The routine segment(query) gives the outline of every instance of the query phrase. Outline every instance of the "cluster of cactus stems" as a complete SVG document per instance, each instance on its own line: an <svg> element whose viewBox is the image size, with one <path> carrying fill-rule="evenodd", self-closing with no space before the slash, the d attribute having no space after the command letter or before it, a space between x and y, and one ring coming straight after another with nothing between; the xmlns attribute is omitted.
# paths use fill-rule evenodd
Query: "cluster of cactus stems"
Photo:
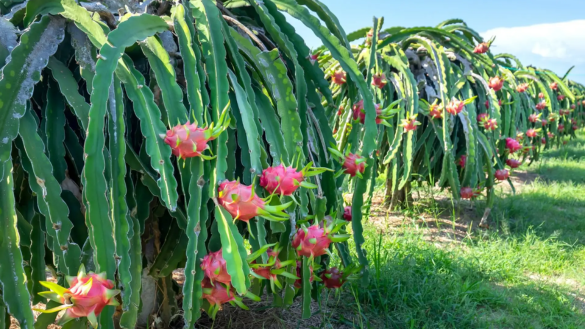
<svg viewBox="0 0 585 329"><path fill-rule="evenodd" d="M149 326L153 316L166 327L180 312L186 328L192 328L204 310L212 319L226 302L246 309L242 296L254 301L270 293L275 307L286 307L301 299L303 319L311 316L310 299L319 299L323 288L337 289L349 280L365 285L369 278L362 219L368 216L377 175L386 172L389 201L405 196L413 179L450 190L454 198L478 199L486 190L488 210L493 202L494 184L506 180L521 163L537 159L542 149L560 145L584 124L585 87L547 70L526 66L510 54L492 55L490 44L460 20L449 20L436 27L383 28L383 19L374 19L374 26L346 34L335 15L319 0L246 0L124 1L124 8L116 8L116 0L99 4L69 0L0 0L0 230L0 321L12 317L24 328L44 328L57 320L66 327L132 328ZM311 51L288 20L301 20L324 44ZM182 286L173 281L173 271L183 269ZM343 204L343 192L352 194L351 206ZM42 313L35 318L31 305L46 304L34 309Z"/></svg>

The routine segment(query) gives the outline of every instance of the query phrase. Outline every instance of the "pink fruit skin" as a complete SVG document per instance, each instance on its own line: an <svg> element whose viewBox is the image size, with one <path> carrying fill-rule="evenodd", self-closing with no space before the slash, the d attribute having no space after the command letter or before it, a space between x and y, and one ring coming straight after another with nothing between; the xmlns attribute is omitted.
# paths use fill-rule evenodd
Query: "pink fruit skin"
<svg viewBox="0 0 585 329"><path fill-rule="evenodd" d="M543 101L541 102L537 104L536 104L535 108L538 110L542 110L546 107L546 103L547 102Z"/></svg>
<svg viewBox="0 0 585 329"><path fill-rule="evenodd" d="M171 147L173 155L177 156L184 159L199 156L208 147L207 142L214 139L212 138L206 138L206 129L198 128L196 124L191 124L188 122L184 125L178 125L167 131L164 141L167 144Z"/></svg>
<svg viewBox="0 0 585 329"><path fill-rule="evenodd" d="M307 234L304 229L300 228L297 232L292 243L292 247L296 249L299 256L311 257L311 256L315 257L320 256L326 254L326 249L330 246L331 241L325 231L317 225L314 225L307 228ZM316 239L312 241L312 239Z"/></svg>
<svg viewBox="0 0 585 329"><path fill-rule="evenodd" d="M546 124L549 122L546 120L542 120L541 122L543 127L547 125Z"/></svg>
<svg viewBox="0 0 585 329"><path fill-rule="evenodd" d="M360 100L354 104L352 108L353 112L353 117L354 121L359 119L360 123L364 124L366 114L364 108L363 100ZM375 107L377 115L376 120L376 124L382 123L382 119L378 117L381 113L381 105L379 104L375 104Z"/></svg>
<svg viewBox="0 0 585 329"><path fill-rule="evenodd" d="M558 95L557 98L558 101L560 101L564 100L565 96L563 95Z"/></svg>
<svg viewBox="0 0 585 329"><path fill-rule="evenodd" d="M527 137L531 137L532 138L537 136L537 134L536 130L532 129L528 129L530 130L527 130L526 135Z"/></svg>
<svg viewBox="0 0 585 329"><path fill-rule="evenodd" d="M521 145L514 139L510 138L506 138L506 148L511 152L509 153L513 153L521 149Z"/></svg>
<svg viewBox="0 0 585 329"><path fill-rule="evenodd" d="M260 178L260 186L264 187L269 193L275 193L281 195L290 196L301 186L299 185L304 179L303 174L292 167L286 167L281 164L275 167L271 167L264 169Z"/></svg>
<svg viewBox="0 0 585 329"><path fill-rule="evenodd" d="M543 136L541 139L541 143L544 144L546 144L546 140Z"/></svg>
<svg viewBox="0 0 585 329"><path fill-rule="evenodd" d="M294 286L296 287L294 288L300 289L302 286L302 262L297 260L296 275L299 279L296 280ZM310 265L309 267L310 271L310 282L312 283L314 279L313 269Z"/></svg>
<svg viewBox="0 0 585 329"><path fill-rule="evenodd" d="M475 47L473 52L478 54L482 54L487 52L489 49L489 48L488 44L484 42L479 44Z"/></svg>
<svg viewBox="0 0 585 329"><path fill-rule="evenodd" d="M96 316L100 314L105 306L110 302L111 298L109 300L106 296L106 291L114 288L114 282L110 280L104 279L98 275L93 273L89 273L80 280L76 276L71 283L71 287L65 292L71 294L70 301L74 306L66 310L67 317L74 318L86 317L93 311ZM92 279L91 287L85 295L82 286Z"/></svg>
<svg viewBox="0 0 585 329"><path fill-rule="evenodd" d="M372 85L380 89L382 89L387 83L386 77L384 73L380 73L382 74L374 74L372 77Z"/></svg>
<svg viewBox="0 0 585 329"><path fill-rule="evenodd" d="M332 82L338 85L342 85L346 83L346 74L344 71L340 70L339 70L332 74Z"/></svg>
<svg viewBox="0 0 585 329"><path fill-rule="evenodd" d="M506 162L507 165L512 168L518 168L521 162L515 159L507 159Z"/></svg>
<svg viewBox="0 0 585 329"><path fill-rule="evenodd" d="M564 131L564 127L565 128L563 124L559 124L558 126L558 130L561 132Z"/></svg>
<svg viewBox="0 0 585 329"><path fill-rule="evenodd" d="M495 172L495 178L501 181L505 180L509 177L509 173L508 170L504 169L500 169Z"/></svg>
<svg viewBox="0 0 585 329"><path fill-rule="evenodd" d="M232 289L228 290L225 286L220 283L217 283L212 285L208 277L203 279L201 285L204 290L203 295L202 293L202 298L206 299L211 305L221 305L229 302L235 300L236 293ZM207 293L204 291L211 288L211 291Z"/></svg>
<svg viewBox="0 0 585 329"><path fill-rule="evenodd" d="M521 83L523 84L518 85L516 89L518 93L523 93L528 89L529 85L526 83Z"/></svg>
<svg viewBox="0 0 585 329"><path fill-rule="evenodd" d="M538 120L538 116L535 114L531 114L528 118L529 121L533 123L537 122Z"/></svg>
<svg viewBox="0 0 585 329"><path fill-rule="evenodd" d="M206 277L208 278L212 284L215 281L221 282L229 285L231 281L231 276L227 272L227 267L226 262L222 255L222 249L218 250L220 251L210 253L203 258L201 264L201 268L204 272Z"/></svg>
<svg viewBox="0 0 585 329"><path fill-rule="evenodd" d="M358 155L350 153L345 157L345 159L343 164L344 172L346 173L353 177L357 174L357 172L363 173L365 170L365 162L362 162L358 164L356 164L356 160L361 159L362 159L362 157Z"/></svg>
<svg viewBox="0 0 585 329"><path fill-rule="evenodd" d="M540 92L538 96L538 97L542 99L543 97L544 99L544 93Z"/></svg>
<svg viewBox="0 0 585 329"><path fill-rule="evenodd" d="M558 84L555 82L551 83L550 82L549 87L553 90L557 90L558 88Z"/></svg>
<svg viewBox="0 0 585 329"><path fill-rule="evenodd" d="M486 130L491 131L495 130L497 127L497 120L495 119L489 119L485 121L484 121L483 125Z"/></svg>
<svg viewBox="0 0 585 329"><path fill-rule="evenodd" d="M489 79L489 81L488 86L492 89L497 92L503 88L504 81L501 78L497 77L493 77Z"/></svg>
<svg viewBox="0 0 585 329"><path fill-rule="evenodd" d="M470 199L474 196L474 192L472 188L470 187L462 187L460 191L461 198L464 199Z"/></svg>
<svg viewBox="0 0 585 329"><path fill-rule="evenodd" d="M352 219L352 210L351 206L347 206L344 208L344 212L343 216L344 220L348 221L349 223Z"/></svg>
<svg viewBox="0 0 585 329"><path fill-rule="evenodd" d="M337 267L333 267L326 270L326 271L322 273L321 278L326 288L332 289L336 289L340 288L343 285L344 281L342 275L343 275L341 271L339 271Z"/></svg>
<svg viewBox="0 0 585 329"><path fill-rule="evenodd" d="M458 114L462 111L465 103L459 100L456 100L451 102L446 106L446 111L451 114L454 115Z"/></svg>
<svg viewBox="0 0 585 329"><path fill-rule="evenodd" d="M228 181L226 180L220 184L218 189L219 193L219 202L233 217L246 222L259 214L258 209L264 209L265 203L257 194L252 195L252 186L247 186L235 181Z"/></svg>

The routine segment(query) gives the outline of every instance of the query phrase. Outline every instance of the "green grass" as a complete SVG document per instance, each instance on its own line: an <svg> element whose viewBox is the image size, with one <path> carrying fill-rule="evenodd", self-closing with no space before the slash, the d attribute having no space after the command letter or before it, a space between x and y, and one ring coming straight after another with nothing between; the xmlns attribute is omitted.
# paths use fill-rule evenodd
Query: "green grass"
<svg viewBox="0 0 585 329"><path fill-rule="evenodd" d="M337 302L338 314L329 320L331 325L352 322L352 326L367 328L585 328L585 140L582 136L561 149L546 152L540 161L522 169L540 176L534 181L529 183L515 196L501 192L491 215L492 227L489 231L479 230L464 231L463 236L455 237L450 225L442 225L443 234L452 238L446 242L428 241L430 227L406 219L401 226L380 234L380 228L366 224L366 248L371 265L371 282L368 289L347 285L344 293L338 295L344 302ZM481 202L475 206L478 217L484 212ZM427 208L408 212L415 217ZM455 215L453 225L458 225Z"/></svg>

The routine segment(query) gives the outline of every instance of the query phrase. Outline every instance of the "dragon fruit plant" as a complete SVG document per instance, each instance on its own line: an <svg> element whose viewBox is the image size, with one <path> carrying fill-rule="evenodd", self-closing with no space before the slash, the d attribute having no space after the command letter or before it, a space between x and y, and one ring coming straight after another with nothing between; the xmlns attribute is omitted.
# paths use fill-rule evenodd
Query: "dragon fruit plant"
<svg viewBox="0 0 585 329"><path fill-rule="evenodd" d="M38 295L63 305L50 309L33 309L42 313L52 313L66 310L57 324L63 325L76 318L86 317L89 322L94 328L98 328L98 317L107 305L116 306L121 305L115 298L121 291L114 289L115 284L112 280L108 280L105 272L97 274L92 272L86 273L85 267L82 264L77 275L66 278L70 288L65 288L55 283L47 281L39 281L41 285L50 290L48 291L39 292Z"/></svg>

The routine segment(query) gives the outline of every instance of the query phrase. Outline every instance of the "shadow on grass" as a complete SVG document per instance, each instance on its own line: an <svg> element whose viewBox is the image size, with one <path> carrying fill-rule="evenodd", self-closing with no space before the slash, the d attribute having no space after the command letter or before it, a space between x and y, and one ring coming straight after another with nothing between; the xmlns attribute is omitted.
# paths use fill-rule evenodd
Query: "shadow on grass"
<svg viewBox="0 0 585 329"><path fill-rule="evenodd" d="M504 279L501 274L490 271L491 267L482 266L482 260L474 257L462 257L428 243L406 237L385 242L374 258L371 274L371 283L367 289L356 289L359 293L360 307L352 300L347 299L347 309L364 309L364 319L370 319L372 324L370 328L567 328L582 328L585 323L585 317L579 310L585 307L580 299L559 287L531 282L502 283ZM370 251L376 253L376 248L369 246Z"/></svg>

